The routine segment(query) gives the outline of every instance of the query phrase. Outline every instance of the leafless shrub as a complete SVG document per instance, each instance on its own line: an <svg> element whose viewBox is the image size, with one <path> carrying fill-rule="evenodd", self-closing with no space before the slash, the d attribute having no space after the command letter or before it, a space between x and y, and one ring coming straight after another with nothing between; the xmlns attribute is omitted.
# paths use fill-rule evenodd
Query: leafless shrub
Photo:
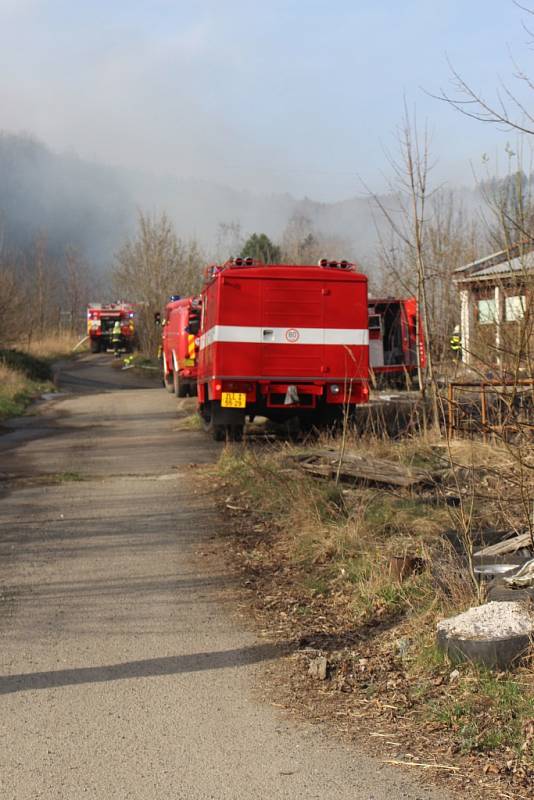
<svg viewBox="0 0 534 800"><path fill-rule="evenodd" d="M23 292L13 270L6 267L0 267L0 346L5 346L13 343L19 340L23 333L24 329L24 314L23 310L24 300Z"/></svg>
<svg viewBox="0 0 534 800"><path fill-rule="evenodd" d="M195 240L185 242L178 238L166 213L156 218L140 211L138 219L138 230L135 238L125 242L116 255L114 274L114 282L118 292L128 299L138 304L138 330L142 350L148 354L156 354L160 333L154 324L154 313L161 310L162 304L167 296L173 293L185 295L198 291L202 278L201 271L203 256Z"/></svg>
<svg viewBox="0 0 534 800"><path fill-rule="evenodd" d="M340 237L331 235L327 236L320 232L316 231L311 220L303 214L295 213L289 220L283 233L281 246L282 252L282 259L285 263L298 265L303 264L315 264L321 258L347 258L349 244Z"/></svg>

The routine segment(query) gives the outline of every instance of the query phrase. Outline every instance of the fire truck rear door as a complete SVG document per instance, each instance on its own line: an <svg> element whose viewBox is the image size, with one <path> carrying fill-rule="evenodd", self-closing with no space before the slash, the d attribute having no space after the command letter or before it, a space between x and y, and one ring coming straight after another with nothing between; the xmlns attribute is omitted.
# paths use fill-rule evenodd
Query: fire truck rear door
<svg viewBox="0 0 534 800"><path fill-rule="evenodd" d="M344 280L325 280L322 288L325 335L325 350L323 368L323 373L327 378L346 379L367 375L368 365L368 317L366 284L355 280L348 275Z"/></svg>
<svg viewBox="0 0 534 800"><path fill-rule="evenodd" d="M262 326L261 330L262 350L262 374L269 378L321 378L324 359L324 308L323 285L320 279L303 278L267 279L262 282Z"/></svg>

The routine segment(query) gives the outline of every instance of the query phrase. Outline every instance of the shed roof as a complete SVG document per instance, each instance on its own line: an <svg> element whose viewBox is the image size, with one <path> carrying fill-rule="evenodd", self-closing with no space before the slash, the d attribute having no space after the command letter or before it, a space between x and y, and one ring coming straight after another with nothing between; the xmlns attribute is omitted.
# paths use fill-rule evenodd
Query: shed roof
<svg viewBox="0 0 534 800"><path fill-rule="evenodd" d="M496 276L503 276L534 271L534 244L524 244L516 245L509 249L497 252L454 270L455 276L455 282L460 283L474 282L480 280L487 280Z"/></svg>

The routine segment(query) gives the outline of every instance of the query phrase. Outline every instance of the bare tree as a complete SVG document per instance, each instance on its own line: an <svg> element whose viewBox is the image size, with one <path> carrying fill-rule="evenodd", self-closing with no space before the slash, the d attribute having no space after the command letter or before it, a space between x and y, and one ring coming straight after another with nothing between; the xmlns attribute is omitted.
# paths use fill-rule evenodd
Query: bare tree
<svg viewBox="0 0 534 800"><path fill-rule="evenodd" d="M534 136L534 115L529 109L530 93L534 91L534 81L515 59L511 56L515 89L508 83L500 81L493 100L481 94L463 77L449 61L452 83L452 92L441 89L439 93L432 96L448 103L466 116L478 121ZM530 16L534 16L534 11L516 2L515 5ZM524 24L525 31L530 38L530 47L534 38L534 33ZM521 94L521 89L525 92L524 100Z"/></svg>
<svg viewBox="0 0 534 800"><path fill-rule="evenodd" d="M475 175L479 191L484 201L484 208L481 213L487 237L487 245L493 250L509 250L519 243L530 244L534 241L534 208L532 168L532 152L528 161L525 165L525 137L521 137L514 150L507 141L505 148L507 160L507 172L503 176L489 171L490 160L485 156L486 172L484 176Z"/></svg>
<svg viewBox="0 0 534 800"><path fill-rule="evenodd" d="M475 221L469 219L462 204L458 202L451 191L439 189L430 201L430 213L425 240L427 270L427 304L429 323L432 333L433 356L441 363L450 356L450 337L459 320L458 294L454 281L454 270L472 261L477 257L480 238L479 227Z"/></svg>
<svg viewBox="0 0 534 800"><path fill-rule="evenodd" d="M428 132L425 128L421 137L414 114L410 115L405 101L404 116L398 132L399 154L397 159L388 157L393 176L389 188L394 197L395 209L390 208L379 195L372 193L374 200L390 226L391 231L403 250L414 270L417 297L421 324L417 326L417 346L418 374L421 393L424 399L429 387L434 428L439 429L439 413L437 388L434 371L432 331L429 322L428 281L429 275L425 244L429 214L429 202L434 193L429 186L429 174L431 169ZM426 365L422 364L420 343L423 337L426 343Z"/></svg>
<svg viewBox="0 0 534 800"><path fill-rule="evenodd" d="M459 320L457 291L453 279L455 269L477 258L480 235L479 227L475 220L470 220L453 191L440 188L430 198L423 240L427 295L427 309L431 339L432 352L437 364L446 361L449 355L450 336ZM381 278L378 292L387 295L418 295L418 272L412 248L408 246L390 229L388 238L381 231L379 239L379 267Z"/></svg>
<svg viewBox="0 0 534 800"><path fill-rule="evenodd" d="M79 251L72 247L68 247L65 252L64 263L64 283L62 295L62 308L68 316L68 324L72 332L79 330L83 310L89 301L89 289L88 268Z"/></svg>
<svg viewBox="0 0 534 800"><path fill-rule="evenodd" d="M49 254L46 234L43 232L36 237L31 253L19 257L18 261L20 266L21 282L25 287L27 298L27 317L25 331L29 343L35 338L39 339L57 329L59 324L60 302L60 297L58 273L58 266Z"/></svg>
<svg viewBox="0 0 534 800"><path fill-rule="evenodd" d="M158 350L159 332L154 324L154 314L161 309L168 295L174 293L185 295L197 292L201 280L202 254L196 242L185 242L178 238L170 221L165 213L156 218L139 211L137 233L134 239L127 240L115 256L114 281L116 289L123 297L139 304L138 321L138 330L141 347L145 352L153 354Z"/></svg>
<svg viewBox="0 0 534 800"><path fill-rule="evenodd" d="M0 348L4 347L18 341L24 332L25 320L21 312L24 307L24 300L23 291L18 280L14 269L4 266L0 266Z"/></svg>
<svg viewBox="0 0 534 800"><path fill-rule="evenodd" d="M326 235L315 230L313 223L305 214L297 212L292 215L282 235L282 260L290 264L314 264L322 257L342 259L348 257L348 244L340 237Z"/></svg>
<svg viewBox="0 0 534 800"><path fill-rule="evenodd" d="M226 261L232 257L236 256L241 250L244 244L245 239L243 233L240 222L220 222L217 229L216 244L216 259L221 263Z"/></svg>

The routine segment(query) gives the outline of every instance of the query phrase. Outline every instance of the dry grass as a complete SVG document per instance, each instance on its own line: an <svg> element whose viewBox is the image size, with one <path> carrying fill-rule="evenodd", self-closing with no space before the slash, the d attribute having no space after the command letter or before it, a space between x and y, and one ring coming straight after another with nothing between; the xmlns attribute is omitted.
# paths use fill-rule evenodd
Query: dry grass
<svg viewBox="0 0 534 800"><path fill-rule="evenodd" d="M51 367L49 361L18 350L0 350L0 419L4 419L22 414L31 401L44 391L53 390Z"/></svg>
<svg viewBox="0 0 534 800"><path fill-rule="evenodd" d="M53 390L51 367L54 361L71 356L73 348L79 340L78 336L59 332L29 343L21 342L16 348L0 350L0 419L21 415L34 398L43 392Z"/></svg>
<svg viewBox="0 0 534 800"><path fill-rule="evenodd" d="M75 346L79 342L81 337L77 334L65 332L57 332L59 333L47 335L34 339L28 343L27 341L21 343L21 349L37 357L49 360L54 360L70 356Z"/></svg>
<svg viewBox="0 0 534 800"><path fill-rule="evenodd" d="M4 397L11 398L25 391L27 385L27 381L22 373L7 366L0 361L0 396Z"/></svg>
<svg viewBox="0 0 534 800"><path fill-rule="evenodd" d="M296 470L287 457L288 445L264 451L259 457L254 451L225 451L221 461L221 473L260 520L274 523L282 536L285 557L296 571L295 578L305 585L315 582L327 591L340 591L361 620L372 618L378 608L381 615L394 616L415 608L422 613L433 606L436 616L451 607L451 597L456 603L473 600L468 578L461 582L457 569L451 569L455 556L443 535L452 526L451 513L447 506L410 490L336 486L333 482L316 480ZM429 564L438 550L447 567L444 571L454 577L454 587L435 585L434 576L428 571L410 577L400 587L391 576L391 562L395 557L414 556ZM424 447L416 460L415 443L394 446L390 443L387 455L405 463L432 464L432 451ZM381 457L385 454L379 445L377 449Z"/></svg>
<svg viewBox="0 0 534 800"><path fill-rule="evenodd" d="M461 665L458 678L435 647L435 620L463 611L479 601L464 558L450 543L451 531L458 531L463 506L445 501L450 492L470 510L470 531L475 538L487 525L495 528L524 523L515 497L517 465L506 447L455 440L449 448L433 438L412 438L396 441L374 438L350 440L348 448L440 474L435 487L406 489L340 485L304 474L289 457L297 448L287 444L258 448L226 447L219 468L228 513L232 515L231 552L243 580L259 627L297 649L279 701L352 733L360 729L366 716L370 726L395 729L394 739L417 759L457 763L470 789L483 777L494 796L525 798L534 781L533 725L534 689L528 666L514 673L492 676L471 665ZM319 685L308 677L309 660L314 653L327 656L328 679ZM395 557L408 555L421 559L422 569L400 579L393 569ZM319 444L339 446L335 439L323 437Z"/></svg>

